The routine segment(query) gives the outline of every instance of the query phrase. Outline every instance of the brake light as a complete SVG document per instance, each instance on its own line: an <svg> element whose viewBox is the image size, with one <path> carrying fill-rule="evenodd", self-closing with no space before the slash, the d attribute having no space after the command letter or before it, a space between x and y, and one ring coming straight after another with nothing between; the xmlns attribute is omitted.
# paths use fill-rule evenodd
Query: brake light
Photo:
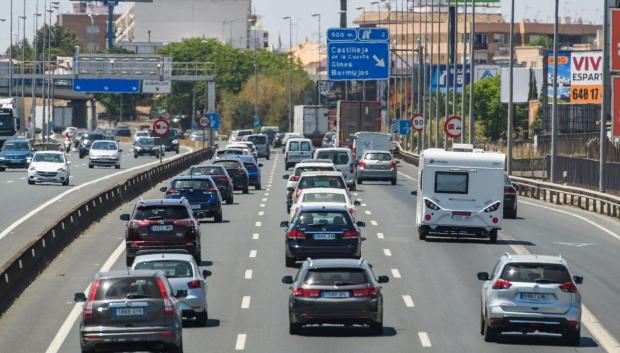
<svg viewBox="0 0 620 353"><path fill-rule="evenodd" d="M500 208L501 202L497 201L499 202L496 202L486 208L485 208L484 212L488 213L490 212L494 212L496 211Z"/></svg>
<svg viewBox="0 0 620 353"><path fill-rule="evenodd" d="M300 194L301 194L302 190L303 189L297 188L296 189L295 194L297 198Z"/></svg>
<svg viewBox="0 0 620 353"><path fill-rule="evenodd" d="M509 186L505 186L507 187L504 187L504 194L507 195L516 195L516 192L514 188Z"/></svg>
<svg viewBox="0 0 620 353"><path fill-rule="evenodd" d="M215 188L208 188L203 190L203 194L217 193L217 189Z"/></svg>
<svg viewBox="0 0 620 353"><path fill-rule="evenodd" d="M511 283L503 279L498 279L494 284L492 288L493 289L507 289L511 287L512 285Z"/></svg>
<svg viewBox="0 0 620 353"><path fill-rule="evenodd" d="M180 192L178 190L174 189L169 189L168 191L167 189L166 195L171 195L176 196L180 195Z"/></svg>
<svg viewBox="0 0 620 353"><path fill-rule="evenodd" d="M439 206L430 200L429 199L425 199L425 204L427 208L434 210L439 210L440 208Z"/></svg>
<svg viewBox="0 0 620 353"><path fill-rule="evenodd" d="M576 293L577 292L577 288L575 284L573 282L569 281L560 285L559 288L564 292L572 293Z"/></svg>
<svg viewBox="0 0 620 353"><path fill-rule="evenodd" d="M349 213L352 215L354 214L354 207L353 209L352 207L348 209Z"/></svg>
<svg viewBox="0 0 620 353"><path fill-rule="evenodd" d="M83 318L84 320L93 318L93 309L94 301L96 294L97 291L100 284L100 280L98 278L92 285L90 291L88 301L84 304L83 309Z"/></svg>
<svg viewBox="0 0 620 353"><path fill-rule="evenodd" d="M376 296L378 292L376 287L371 286L370 287L362 289L353 290L351 294L355 297L359 297Z"/></svg>
<svg viewBox="0 0 620 353"><path fill-rule="evenodd" d="M355 165L351 164L349 170L350 173L354 173L355 169L354 171L354 166Z"/></svg>
<svg viewBox="0 0 620 353"><path fill-rule="evenodd" d="M299 176L295 175L294 175L290 177L290 181L297 181L299 180Z"/></svg>
<svg viewBox="0 0 620 353"><path fill-rule="evenodd" d="M201 280L193 280L189 282L188 283L188 288L193 289L200 288L201 282Z"/></svg>
<svg viewBox="0 0 620 353"><path fill-rule="evenodd" d="M305 234L304 232L297 229L292 229L287 233L287 237L291 239L305 239Z"/></svg>
<svg viewBox="0 0 620 353"><path fill-rule="evenodd" d="M320 294L320 290L313 289L295 288L292 291L293 296L298 297L318 297Z"/></svg>
<svg viewBox="0 0 620 353"><path fill-rule="evenodd" d="M345 230L343 233L343 238L355 238L360 237L360 233L356 230Z"/></svg>
<svg viewBox="0 0 620 353"><path fill-rule="evenodd" d="M218 175L217 180L225 182L228 182L229 178L226 176L219 176Z"/></svg>
<svg viewBox="0 0 620 353"><path fill-rule="evenodd" d="M392 161L391 163L390 161L389 168L389 169L393 169L396 168L396 163Z"/></svg>
<svg viewBox="0 0 620 353"><path fill-rule="evenodd" d="M358 167L362 169L366 168L366 163L364 161L360 161L358 164Z"/></svg>
<svg viewBox="0 0 620 353"><path fill-rule="evenodd" d="M165 285L161 278L157 278L157 284L159 288L162 297L164 301L164 314L167 315L173 315L174 313L174 309L171 302L165 287Z"/></svg>
<svg viewBox="0 0 620 353"><path fill-rule="evenodd" d="M243 168L239 168L239 172L242 176L243 175L245 174L245 170Z"/></svg>

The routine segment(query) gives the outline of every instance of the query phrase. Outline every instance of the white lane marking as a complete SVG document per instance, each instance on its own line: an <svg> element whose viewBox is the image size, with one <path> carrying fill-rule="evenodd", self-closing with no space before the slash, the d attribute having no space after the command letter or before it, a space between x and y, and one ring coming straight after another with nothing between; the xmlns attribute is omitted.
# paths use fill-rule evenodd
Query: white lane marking
<svg viewBox="0 0 620 353"><path fill-rule="evenodd" d="M401 275L398 269L391 269L391 271L393 278L401 278Z"/></svg>
<svg viewBox="0 0 620 353"><path fill-rule="evenodd" d="M417 179L410 176L404 173L400 172L397 173L402 176L415 182L419 181Z"/></svg>
<svg viewBox="0 0 620 353"><path fill-rule="evenodd" d="M242 298L241 309L248 309L250 307L251 301L251 296L245 296Z"/></svg>
<svg viewBox="0 0 620 353"><path fill-rule="evenodd" d="M595 222L575 213L559 209L548 207L525 201L519 200L520 203L525 203L525 204L554 211L568 215L579 219L603 231L616 239L620 240L620 236L609 229L600 225Z"/></svg>
<svg viewBox="0 0 620 353"><path fill-rule="evenodd" d="M265 192L264 195L265 196L269 196L269 192Z"/></svg>
<svg viewBox="0 0 620 353"><path fill-rule="evenodd" d="M367 207L367 204L365 203L361 203L362 208L363 207Z"/></svg>
<svg viewBox="0 0 620 353"><path fill-rule="evenodd" d="M20 177L22 178L18 178L21 180L25 180L25 177Z"/></svg>
<svg viewBox="0 0 620 353"><path fill-rule="evenodd" d="M258 211L258 216L263 216L264 215L264 211L260 211L259 213Z"/></svg>
<svg viewBox="0 0 620 353"><path fill-rule="evenodd" d="M356 192L353 193L354 196L358 196L358 193Z"/></svg>
<svg viewBox="0 0 620 353"><path fill-rule="evenodd" d="M609 332L586 306L586 305L582 303L582 323L595 338L598 343L609 353L615 353L619 352L620 343ZM528 249L521 245L509 245L518 255L529 255L531 254ZM502 233L502 237L506 240L515 240L512 236Z"/></svg>
<svg viewBox="0 0 620 353"><path fill-rule="evenodd" d="M378 224L375 220L371 220L370 223L370 224L374 226L378 226Z"/></svg>
<svg viewBox="0 0 620 353"><path fill-rule="evenodd" d="M247 337L247 334L238 334L237 337L235 345L235 350L240 351L244 350L245 348L246 341Z"/></svg>
<svg viewBox="0 0 620 353"><path fill-rule="evenodd" d="M407 308L408 307L415 307L415 305L411 296L409 295L402 295L402 298Z"/></svg>
<svg viewBox="0 0 620 353"><path fill-rule="evenodd" d="M250 259L251 258L255 258L257 255L257 250L251 250L249 254Z"/></svg>
<svg viewBox="0 0 620 353"><path fill-rule="evenodd" d="M82 311L82 303L76 303L59 329L45 352L46 353L57 353L60 349ZM100 269L99 272L104 272L109 271L112 266L125 251L125 243L123 240L113 252ZM84 290L84 293L88 293L91 284Z"/></svg>
<svg viewBox="0 0 620 353"><path fill-rule="evenodd" d="M262 222L258 221L256 222L255 223L256 228L257 227L261 227L262 226Z"/></svg>
<svg viewBox="0 0 620 353"><path fill-rule="evenodd" d="M13 183L15 181L11 180L9 180L5 182L9 183Z"/></svg>
<svg viewBox="0 0 620 353"><path fill-rule="evenodd" d="M425 347L432 347L432 345L429 337L427 333L425 332L418 332L419 339L422 346Z"/></svg>
<svg viewBox="0 0 620 353"><path fill-rule="evenodd" d="M262 208L264 208L266 205L267 204L261 203L259 206Z"/></svg>
<svg viewBox="0 0 620 353"><path fill-rule="evenodd" d="M136 170L154 165L159 164L159 160L138 166L102 177L73 187L68 190L45 202L16 221L3 230L0 234L0 239L3 239L17 227L42 210L60 200L67 195L74 192L104 180ZM163 160L166 161L176 157L169 157Z"/></svg>
<svg viewBox="0 0 620 353"><path fill-rule="evenodd" d="M269 186L266 190L268 191L271 189L269 188L271 185L272 184L267 185Z"/></svg>
<svg viewBox="0 0 620 353"><path fill-rule="evenodd" d="M388 257L392 256L391 250L386 248L387 249L383 249L383 251L384 255Z"/></svg>
<svg viewBox="0 0 620 353"><path fill-rule="evenodd" d="M247 269L244 274L244 279L248 280L251 279L252 279L253 275L253 270L251 269Z"/></svg>
<svg viewBox="0 0 620 353"><path fill-rule="evenodd" d="M378 233L377 234L377 238L382 239L384 239L384 234L380 232Z"/></svg>
<svg viewBox="0 0 620 353"><path fill-rule="evenodd" d="M368 215L372 215L372 212L368 210L365 210L365 214Z"/></svg>
<svg viewBox="0 0 620 353"><path fill-rule="evenodd" d="M260 201L264 202L267 202L267 198L264 198Z"/></svg>
<svg viewBox="0 0 620 353"><path fill-rule="evenodd" d="M252 239L257 240L259 239L259 233L253 233L252 238Z"/></svg>

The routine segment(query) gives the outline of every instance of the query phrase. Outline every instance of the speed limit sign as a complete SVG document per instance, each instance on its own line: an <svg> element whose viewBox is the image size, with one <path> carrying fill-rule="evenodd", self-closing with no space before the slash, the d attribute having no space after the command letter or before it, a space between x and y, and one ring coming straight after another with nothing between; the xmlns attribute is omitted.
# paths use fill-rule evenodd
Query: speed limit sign
<svg viewBox="0 0 620 353"><path fill-rule="evenodd" d="M154 134L159 137L163 137L167 135L170 129L170 125L168 121L164 118L163 117L156 120L153 125L153 134Z"/></svg>
<svg viewBox="0 0 620 353"><path fill-rule="evenodd" d="M412 119L412 126L419 132L423 130L424 128L425 120L421 113L415 113Z"/></svg>
<svg viewBox="0 0 620 353"><path fill-rule="evenodd" d="M458 116L452 115L447 118L444 126L444 130L446 134L449 138L455 139L461 136L462 130L462 122L460 117Z"/></svg>
<svg viewBox="0 0 620 353"><path fill-rule="evenodd" d="M211 125L211 121L209 117L205 115L206 116L201 116L198 120L199 125L203 128L203 129L208 127Z"/></svg>

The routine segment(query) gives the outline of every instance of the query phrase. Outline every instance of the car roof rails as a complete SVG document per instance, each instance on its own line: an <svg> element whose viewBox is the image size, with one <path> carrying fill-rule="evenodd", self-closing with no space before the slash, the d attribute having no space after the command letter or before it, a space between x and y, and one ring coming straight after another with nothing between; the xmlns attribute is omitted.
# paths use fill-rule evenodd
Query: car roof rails
<svg viewBox="0 0 620 353"><path fill-rule="evenodd" d="M512 260L512 254L508 252L505 252L503 255L507 257L508 259Z"/></svg>

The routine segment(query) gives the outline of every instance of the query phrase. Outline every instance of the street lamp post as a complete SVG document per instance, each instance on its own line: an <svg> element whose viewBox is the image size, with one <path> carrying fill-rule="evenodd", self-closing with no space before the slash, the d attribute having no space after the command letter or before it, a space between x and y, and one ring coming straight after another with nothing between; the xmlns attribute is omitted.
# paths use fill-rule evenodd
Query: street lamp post
<svg viewBox="0 0 620 353"><path fill-rule="evenodd" d="M10 98L12 96L13 80L13 61L12 57L13 51L13 0L10 0L10 21L9 19L10 32L9 57L9 77L8 94Z"/></svg>
<svg viewBox="0 0 620 353"><path fill-rule="evenodd" d="M461 85L461 116L463 123L463 127L466 127L465 120L465 103L466 93L465 88L466 72L466 68L467 60L466 62L467 52L467 4L468 0L464 0L463 7L463 36L462 40L463 46L461 62L462 62L462 74ZM461 135L461 142L464 143L465 141L465 133L464 128ZM468 122L471 124L471 121ZM471 82L471 76L470 79Z"/></svg>
<svg viewBox="0 0 620 353"><path fill-rule="evenodd" d="M36 74L38 69L37 64L37 44L36 46L38 23L38 18L42 15L37 12L39 8L39 4L37 0L36 5L34 16L33 25L33 59L32 66L33 74ZM32 135L36 143L36 80L31 78L31 117Z"/></svg>
<svg viewBox="0 0 620 353"><path fill-rule="evenodd" d="M321 56L321 33L321 14L319 13L314 13L313 12L312 17L316 17L318 20L318 69L317 90L317 99L318 105L321 105L320 84L321 80L321 65L322 61Z"/></svg>
<svg viewBox="0 0 620 353"><path fill-rule="evenodd" d="M365 7L361 6L356 8L359 12L361 9L363 16L363 21L364 27L366 24L366 11ZM365 101L366 99L366 88L365 81L366 80L362 81L362 100Z"/></svg>
<svg viewBox="0 0 620 353"><path fill-rule="evenodd" d="M292 16L286 16L282 18L289 21L289 71L288 94L288 107L287 112L288 114L289 132L292 132L292 111L291 113L292 105L292 57L293 53L292 42Z"/></svg>
<svg viewBox="0 0 620 353"><path fill-rule="evenodd" d="M558 133L557 128L557 122L558 118L557 113L557 99L558 77L557 78L558 70L558 33L559 11L559 0L555 0L554 5L554 25L553 48L553 80L552 82L553 86L552 109L551 134L551 152L550 181L553 183L557 182L556 168L557 154L557 137Z"/></svg>
<svg viewBox="0 0 620 353"><path fill-rule="evenodd" d="M472 0L471 30L470 31L470 72L469 103L469 116L470 120L469 131L469 143L474 145L475 141L475 128L474 105L474 88L475 56L475 38L476 34L475 27L476 1Z"/></svg>
<svg viewBox="0 0 620 353"><path fill-rule="evenodd" d="M253 28L254 34L254 44L253 48L254 60L254 95L255 93L254 102L254 116L258 118L258 94L257 71L257 53L258 39L256 23L257 23L257 19L256 15L250 17L249 22Z"/></svg>
<svg viewBox="0 0 620 353"><path fill-rule="evenodd" d="M513 62L514 58L514 45L513 41L514 31L514 9L515 1L511 0L511 20L510 24L509 51L509 95L507 127L507 158L506 171L509 176L512 172L512 149L513 143L512 139L513 127L513 119L514 109L513 94L514 66Z"/></svg>

